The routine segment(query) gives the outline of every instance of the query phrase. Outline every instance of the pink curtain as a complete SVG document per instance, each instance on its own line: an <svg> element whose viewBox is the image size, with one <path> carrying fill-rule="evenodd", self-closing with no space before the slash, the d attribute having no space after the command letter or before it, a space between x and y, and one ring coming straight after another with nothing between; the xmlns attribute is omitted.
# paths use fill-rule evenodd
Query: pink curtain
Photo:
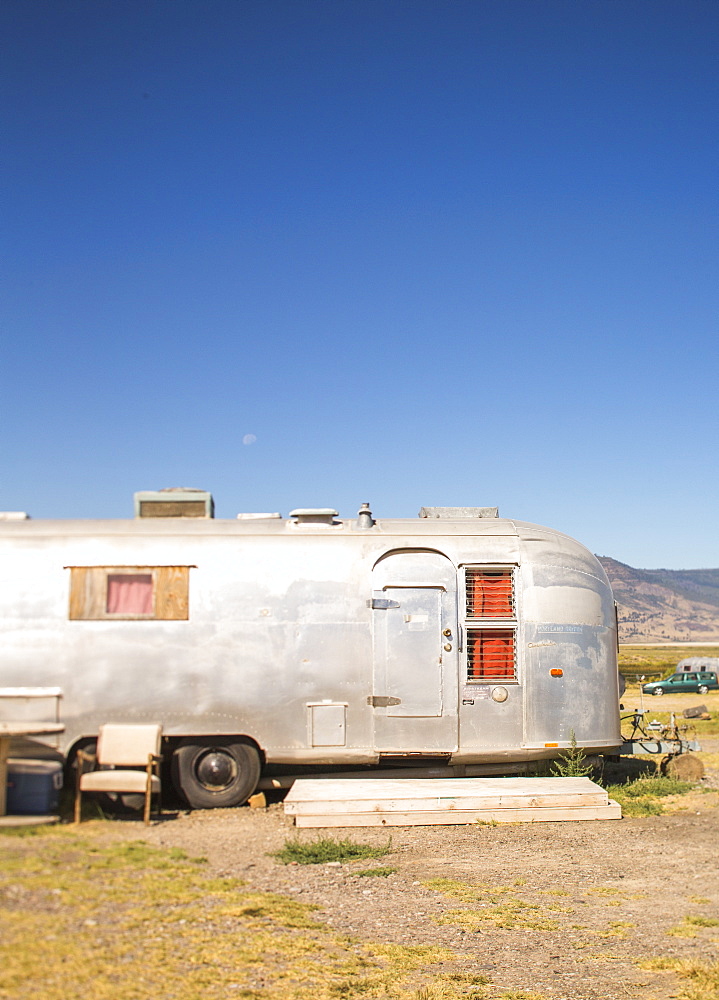
<svg viewBox="0 0 719 1000"><path fill-rule="evenodd" d="M148 615L153 614L153 579L151 574L109 574L107 580L107 592L106 613L111 614Z"/></svg>

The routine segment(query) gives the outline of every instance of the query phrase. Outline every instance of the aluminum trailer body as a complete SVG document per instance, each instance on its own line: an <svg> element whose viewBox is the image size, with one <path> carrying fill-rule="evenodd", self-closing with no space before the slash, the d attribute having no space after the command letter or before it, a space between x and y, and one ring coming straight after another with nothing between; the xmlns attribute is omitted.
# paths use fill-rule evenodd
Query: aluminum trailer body
<svg viewBox="0 0 719 1000"><path fill-rule="evenodd" d="M615 607L610 586L599 561L580 543L554 530L508 519L430 508L441 513L416 519L374 520L365 508L356 519L340 520L330 511L303 511L288 519L272 516L233 520L198 517L155 517L105 521L0 520L1 687L55 685L62 689L63 754L96 736L101 723L161 722L176 783L192 806L240 804L254 791L261 764L357 766L415 760L457 764L510 763L553 757L574 740L589 753L615 753L620 745Z"/></svg>

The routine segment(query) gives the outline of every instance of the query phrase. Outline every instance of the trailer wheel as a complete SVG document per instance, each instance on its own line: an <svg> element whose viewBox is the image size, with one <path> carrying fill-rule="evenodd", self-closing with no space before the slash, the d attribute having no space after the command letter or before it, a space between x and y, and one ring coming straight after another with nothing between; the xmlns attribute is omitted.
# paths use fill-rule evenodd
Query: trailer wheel
<svg viewBox="0 0 719 1000"><path fill-rule="evenodd" d="M259 752L250 744L229 739L206 742L195 739L185 739L174 752L172 759L172 773L174 785L192 808L216 808L242 805L256 788L261 769Z"/></svg>

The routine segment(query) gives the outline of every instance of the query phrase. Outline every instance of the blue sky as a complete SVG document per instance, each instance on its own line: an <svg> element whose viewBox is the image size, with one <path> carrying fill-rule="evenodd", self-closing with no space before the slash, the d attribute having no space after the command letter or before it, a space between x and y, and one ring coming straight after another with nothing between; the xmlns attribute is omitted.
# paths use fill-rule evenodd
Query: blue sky
<svg viewBox="0 0 719 1000"><path fill-rule="evenodd" d="M557 527L601 553L639 567L719 567L717 336L719 312L719 3L703 0L18 0L0 4L2 169L0 320L2 327L0 510L27 510L35 517L131 517L134 491L184 485L210 489L221 518L245 511L331 505L348 517L366 500L379 517L414 516L422 505L499 505L501 515Z"/></svg>

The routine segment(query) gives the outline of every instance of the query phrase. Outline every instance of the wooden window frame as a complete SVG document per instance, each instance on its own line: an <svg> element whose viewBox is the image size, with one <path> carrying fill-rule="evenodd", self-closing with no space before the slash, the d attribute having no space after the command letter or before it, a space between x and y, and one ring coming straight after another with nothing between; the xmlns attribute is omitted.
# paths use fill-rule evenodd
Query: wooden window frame
<svg viewBox="0 0 719 1000"><path fill-rule="evenodd" d="M70 573L69 619L77 621L180 621L189 619L189 570L196 567L174 565L170 566L66 566ZM151 575L153 583L153 611L149 614L110 613L106 610L108 577L121 575Z"/></svg>

